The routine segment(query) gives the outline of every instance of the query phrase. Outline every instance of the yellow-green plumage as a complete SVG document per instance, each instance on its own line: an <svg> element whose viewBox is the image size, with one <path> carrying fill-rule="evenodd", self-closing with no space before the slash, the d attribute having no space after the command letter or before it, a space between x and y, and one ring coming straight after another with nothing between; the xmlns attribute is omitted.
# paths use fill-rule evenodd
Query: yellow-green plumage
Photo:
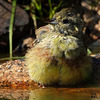
<svg viewBox="0 0 100 100"><path fill-rule="evenodd" d="M78 38L71 36L65 36L67 37L63 36L58 36L54 38L52 38L50 46L50 49L52 53L55 57L56 56L62 57L60 56L64 54L65 56L65 58L69 59L73 59L79 56L81 51L85 50L83 51L86 52L86 51L83 45L82 41L79 41Z"/></svg>
<svg viewBox="0 0 100 100"><path fill-rule="evenodd" d="M77 31L79 30L74 30L73 34L75 32L75 35L69 34L65 34L66 32L62 34L60 31L55 30L56 25L54 25L52 29L48 31L47 29L42 29L46 31L44 32L43 35L39 33L37 35L37 39L39 39L39 44L38 42L35 46L28 50L28 51L25 57L26 57L25 61L28 68L31 79L38 83L39 83L42 85L51 85L55 84L62 85L73 85L80 82L85 80L89 77L91 70L91 62L87 55L86 49L84 45L84 43L81 36L82 32L78 35L76 32ZM64 25L67 27L65 23ZM58 20L57 18L56 22ZM64 16L66 16L65 14Z"/></svg>
<svg viewBox="0 0 100 100"><path fill-rule="evenodd" d="M55 37L47 38L45 38L42 42L38 43L35 47L31 48L26 55L26 63L28 67L30 76L32 80L43 85L52 85L56 83L60 85L72 85L77 83L81 81L86 79L88 76L90 72L91 68L91 64L89 59L86 55L86 53L85 48L83 47L78 47L76 44L76 49L78 50L72 49L73 52L76 52L76 54L72 55L65 54L65 58L63 52L67 51L66 50L66 48L64 49L62 49L60 47L60 43L59 45L54 44L54 46L52 45L53 39L62 38L59 36ZM54 47L56 47L52 49L52 46ZM59 40L58 43L61 41L58 39ZM81 55L84 54L85 54L85 55ZM75 42L74 40L73 42ZM70 44L69 45L70 47Z"/></svg>

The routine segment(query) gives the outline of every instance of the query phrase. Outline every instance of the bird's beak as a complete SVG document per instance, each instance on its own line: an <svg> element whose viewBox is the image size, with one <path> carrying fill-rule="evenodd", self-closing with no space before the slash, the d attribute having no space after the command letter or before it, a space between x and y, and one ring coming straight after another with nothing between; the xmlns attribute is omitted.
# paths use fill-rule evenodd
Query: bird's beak
<svg viewBox="0 0 100 100"><path fill-rule="evenodd" d="M56 20L55 16L54 18L50 19L50 21L52 21Z"/></svg>
<svg viewBox="0 0 100 100"><path fill-rule="evenodd" d="M54 21L49 23L52 25L55 25L59 23L55 21Z"/></svg>
<svg viewBox="0 0 100 100"><path fill-rule="evenodd" d="M57 22L55 17L50 20L50 24L55 25L59 23Z"/></svg>

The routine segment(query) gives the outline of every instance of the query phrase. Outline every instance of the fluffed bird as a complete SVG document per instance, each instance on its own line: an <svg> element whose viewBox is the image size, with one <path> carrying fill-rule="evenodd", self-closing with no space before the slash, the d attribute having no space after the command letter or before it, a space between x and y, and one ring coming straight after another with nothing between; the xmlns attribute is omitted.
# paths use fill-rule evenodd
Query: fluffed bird
<svg viewBox="0 0 100 100"><path fill-rule="evenodd" d="M85 81L89 77L91 70L91 61L87 55L87 53L83 39L84 33L83 34L84 23L78 14L75 13L73 9L69 9L65 8L66 9L63 9L59 12L56 13L50 23L51 24L49 24L38 29L37 30L36 35L37 39L36 40L38 41L37 44L27 51L26 56L25 62L29 72L30 78L35 82L45 86L46 85L55 85L55 84L67 86L68 85L74 85L82 81Z"/></svg>

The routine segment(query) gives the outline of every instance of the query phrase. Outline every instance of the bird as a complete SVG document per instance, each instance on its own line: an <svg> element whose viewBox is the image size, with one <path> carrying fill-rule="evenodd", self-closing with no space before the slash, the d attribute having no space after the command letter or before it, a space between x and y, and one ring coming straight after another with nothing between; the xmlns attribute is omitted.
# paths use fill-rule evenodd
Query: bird
<svg viewBox="0 0 100 100"><path fill-rule="evenodd" d="M52 85L66 86L75 85L81 82L87 81L89 77L92 69L91 65L91 61L89 57L87 55L87 49L85 45L83 37L84 37L84 31L83 33L84 27L84 21L80 18L79 14L74 11L73 9L69 8L63 8L62 10L56 13L50 21L50 23L37 29L36 34L36 43L33 47L28 50L25 56L25 63L28 69L29 74L31 79L35 82L43 86L54 86Z"/></svg>

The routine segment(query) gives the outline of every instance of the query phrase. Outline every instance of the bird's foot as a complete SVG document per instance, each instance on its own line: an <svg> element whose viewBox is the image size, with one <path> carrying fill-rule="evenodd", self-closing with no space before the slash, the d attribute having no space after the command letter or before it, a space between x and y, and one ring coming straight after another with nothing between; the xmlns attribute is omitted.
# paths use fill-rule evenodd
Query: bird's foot
<svg viewBox="0 0 100 100"><path fill-rule="evenodd" d="M45 88L45 86L40 84L38 87Z"/></svg>

